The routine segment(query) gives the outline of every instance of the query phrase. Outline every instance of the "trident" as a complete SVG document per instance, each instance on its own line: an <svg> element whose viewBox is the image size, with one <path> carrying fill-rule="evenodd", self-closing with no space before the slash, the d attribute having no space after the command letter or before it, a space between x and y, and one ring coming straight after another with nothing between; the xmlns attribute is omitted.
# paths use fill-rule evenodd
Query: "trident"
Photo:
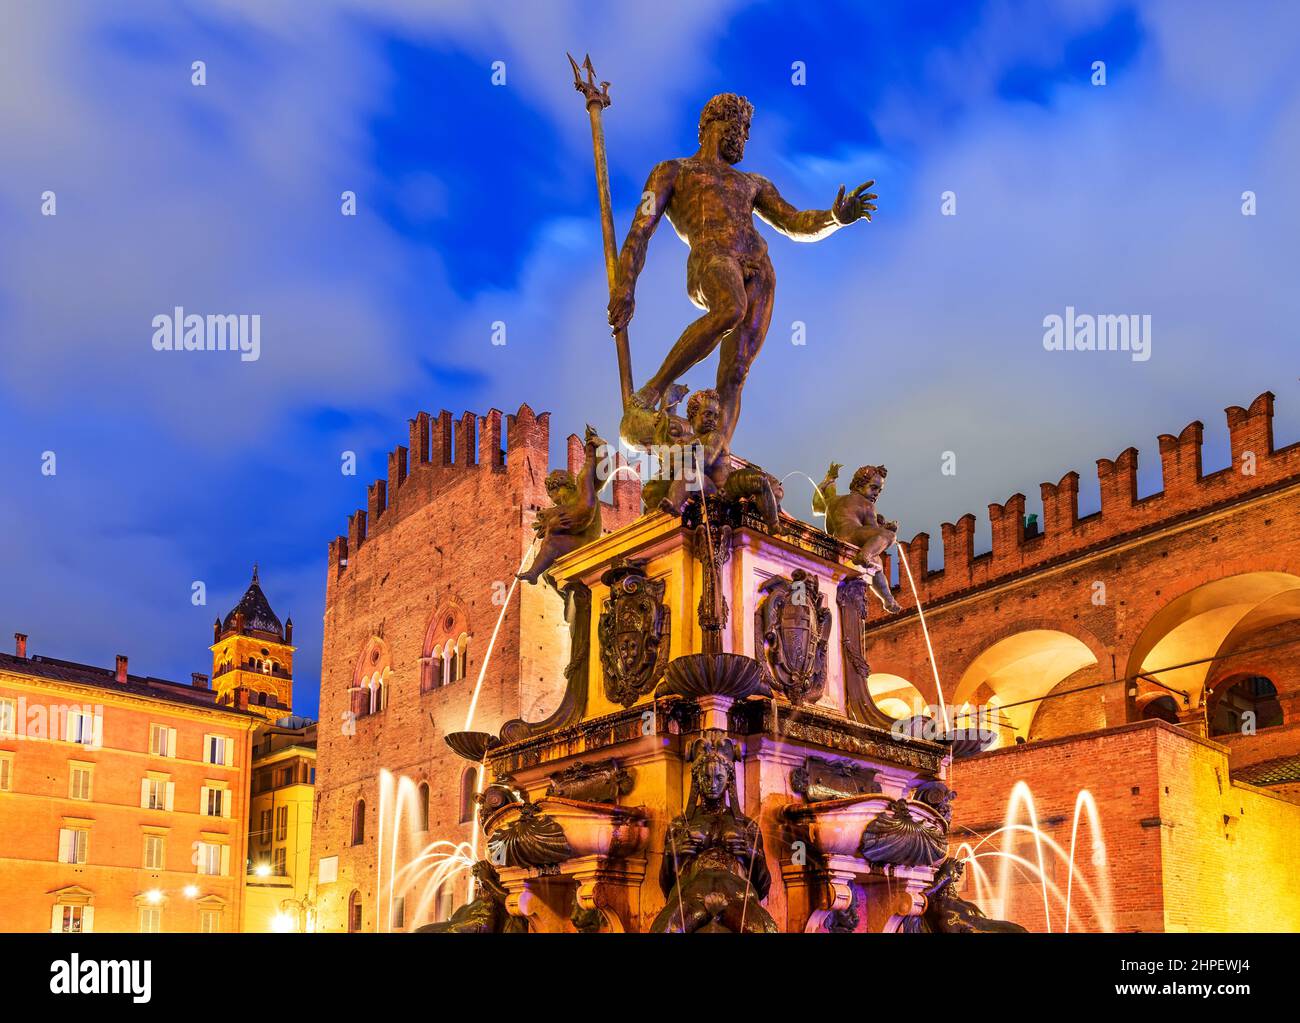
<svg viewBox="0 0 1300 1023"><path fill-rule="evenodd" d="M570 54L566 54L573 69L575 89L584 95L590 120L601 215L605 262L611 298L616 284L617 276L617 257L604 135L601 112L612 103L608 93L609 82L603 81L597 84L595 71L588 54L581 68ZM627 406L633 390L630 351L626 327L616 332L615 337L620 385L623 405ZM587 77L584 82L582 70L586 71Z"/></svg>

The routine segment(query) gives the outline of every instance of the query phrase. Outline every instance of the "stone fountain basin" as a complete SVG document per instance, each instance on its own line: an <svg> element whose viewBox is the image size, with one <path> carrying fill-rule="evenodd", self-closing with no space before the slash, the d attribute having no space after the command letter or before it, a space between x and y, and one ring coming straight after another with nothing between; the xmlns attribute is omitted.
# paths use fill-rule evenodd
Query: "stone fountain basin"
<svg viewBox="0 0 1300 1023"><path fill-rule="evenodd" d="M632 855L642 849L648 836L648 815L644 807L628 807L612 804L587 802L546 795L534 804L540 812L555 821L563 830L574 859L589 856L616 858ZM484 833L489 836L519 818L524 804L511 802L491 814L483 822Z"/></svg>
<svg viewBox="0 0 1300 1023"><path fill-rule="evenodd" d="M806 804L790 804L783 811L785 818L805 831L814 846L821 854L857 857L865 827L875 818L888 811L892 798L882 794L869 794ZM911 814L917 821L929 821L946 833L948 824L932 807L920 801L908 799L907 804Z"/></svg>

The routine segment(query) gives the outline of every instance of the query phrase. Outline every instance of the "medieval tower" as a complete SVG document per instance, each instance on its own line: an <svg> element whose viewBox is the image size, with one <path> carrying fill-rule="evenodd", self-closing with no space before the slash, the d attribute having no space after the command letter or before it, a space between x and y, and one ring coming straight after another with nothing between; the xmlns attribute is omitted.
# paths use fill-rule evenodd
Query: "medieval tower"
<svg viewBox="0 0 1300 1023"><path fill-rule="evenodd" d="M561 693L568 642L560 599L544 584L511 586L534 539L533 516L549 503L544 485L549 463L549 413L535 414L526 404L514 415L419 415L409 421L410 441L389 453L387 478L369 485L367 507L350 515L347 534L330 543L323 644L313 870L319 879L317 910L319 931L405 931L447 914L453 902L464 902L468 874L462 869L431 889L427 882L452 846L472 842L477 779L442 741L447 733L468 730L495 732L509 718L539 719L553 709ZM606 532L629 522L640 514L640 483L620 474L603 493L602 520ZM415 872L390 878L388 864L406 862L437 841L443 841ZM580 439L569 437L568 468L576 471L583 452Z"/></svg>
<svg viewBox="0 0 1300 1023"><path fill-rule="evenodd" d="M256 566L254 566L251 582L241 599L225 618L214 621L214 641L211 647L213 684L217 703L245 707L272 722L291 713L293 671L292 618L282 623L271 607L260 585Z"/></svg>

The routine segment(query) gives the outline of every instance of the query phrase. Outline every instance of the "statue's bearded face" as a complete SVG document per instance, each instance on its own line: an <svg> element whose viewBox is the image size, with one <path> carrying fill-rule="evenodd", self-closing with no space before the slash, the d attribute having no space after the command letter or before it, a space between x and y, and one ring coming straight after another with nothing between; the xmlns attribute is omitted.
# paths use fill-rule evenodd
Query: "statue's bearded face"
<svg viewBox="0 0 1300 1023"><path fill-rule="evenodd" d="M743 159L746 143L749 136L749 121L745 118L737 117L718 122L722 128L722 134L719 143L719 153L730 164L737 164Z"/></svg>

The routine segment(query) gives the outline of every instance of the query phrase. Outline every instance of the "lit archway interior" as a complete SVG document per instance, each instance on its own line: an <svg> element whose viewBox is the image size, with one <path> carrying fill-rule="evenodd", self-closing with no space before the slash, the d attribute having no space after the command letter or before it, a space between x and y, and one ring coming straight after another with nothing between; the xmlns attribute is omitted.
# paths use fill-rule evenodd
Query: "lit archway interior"
<svg viewBox="0 0 1300 1023"><path fill-rule="evenodd" d="M867 684L869 694L876 705L882 712L896 719L906 719L923 712L926 706L925 699L917 687L906 679L898 675L872 672L868 678Z"/></svg>
<svg viewBox="0 0 1300 1023"><path fill-rule="evenodd" d="M999 745L1030 736L1032 723L1044 697L1068 677L1083 668L1097 664L1096 657L1086 644L1065 632L1047 629L1030 629L999 640L976 657L962 674L952 701L955 708L977 708L991 705L998 727Z"/></svg>
<svg viewBox="0 0 1300 1023"><path fill-rule="evenodd" d="M1127 670L1129 676L1148 673L1164 685L1188 695L1186 704L1181 695L1173 694L1180 706L1198 707L1208 678L1216 663L1210 659L1252 648L1252 638L1288 621L1300 621L1300 577L1287 573L1257 572L1227 577L1201 586L1171 601L1154 616L1136 642ZM1137 687L1143 695L1159 688L1141 679ZM1223 663L1230 666L1232 658L1225 658Z"/></svg>

